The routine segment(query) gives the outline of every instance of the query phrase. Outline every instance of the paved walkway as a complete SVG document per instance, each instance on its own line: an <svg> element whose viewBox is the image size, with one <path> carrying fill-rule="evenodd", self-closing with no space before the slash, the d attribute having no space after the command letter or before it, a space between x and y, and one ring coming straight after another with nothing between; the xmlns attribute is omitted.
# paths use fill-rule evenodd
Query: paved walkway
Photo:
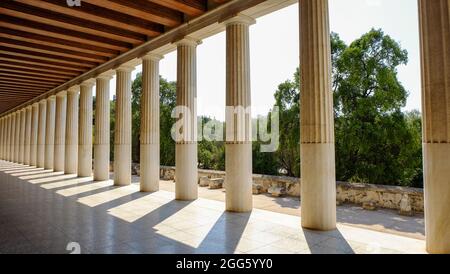
<svg viewBox="0 0 450 274"><path fill-rule="evenodd" d="M122 187L113 187L111 181L92 182L92 178L81 178L0 161L0 253L69 253L66 248L69 243L75 242L80 245L82 253L286 253L423 253L425 245L415 227L420 227L420 217L406 219L386 211L364 212L354 207L339 207L339 220L338 229L330 232L320 232L303 229L299 226L298 202L291 198L277 199L262 195L255 197L255 208L251 214L224 213L223 192L200 188L200 198L192 202L173 201L173 182L161 182L161 191L154 193L140 193L138 184ZM412 226L399 226L393 223L406 221ZM362 225L371 228L359 227L358 220L368 218ZM396 231L395 235L386 231Z"/></svg>

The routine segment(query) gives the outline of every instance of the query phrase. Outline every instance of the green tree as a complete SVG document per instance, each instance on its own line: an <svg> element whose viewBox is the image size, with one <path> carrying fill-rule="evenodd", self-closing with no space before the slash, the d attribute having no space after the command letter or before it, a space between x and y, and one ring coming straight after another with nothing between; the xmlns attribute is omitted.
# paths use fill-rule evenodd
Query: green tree
<svg viewBox="0 0 450 274"><path fill-rule="evenodd" d="M291 176L300 177L300 153L299 149L300 147L299 143L300 137L300 119L299 96L299 72L298 68L293 80L288 80L278 86L278 89L275 93L275 105L279 107L280 135L280 145L278 150L274 156L278 162L278 167L285 171L286 176Z"/></svg>
<svg viewBox="0 0 450 274"><path fill-rule="evenodd" d="M397 67L408 63L408 54L399 44L380 30L373 29L346 47L337 34L332 35L333 88L334 94L336 145L336 173L339 180L400 185L410 185L420 173L417 158L418 148L416 144L420 141L420 137L412 130L405 115L400 109L405 106L408 93L397 78Z"/></svg>

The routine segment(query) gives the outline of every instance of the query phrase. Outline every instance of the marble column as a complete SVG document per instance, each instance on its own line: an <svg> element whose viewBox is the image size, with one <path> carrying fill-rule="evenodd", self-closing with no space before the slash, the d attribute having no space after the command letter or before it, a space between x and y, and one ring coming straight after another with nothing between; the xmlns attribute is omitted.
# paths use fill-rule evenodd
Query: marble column
<svg viewBox="0 0 450 274"><path fill-rule="evenodd" d="M160 125L159 121L160 117L159 110L160 99L159 70L159 61L164 57L156 54L149 53L142 58L143 65L142 80L141 115L140 153L140 190L143 192L154 192L159 190L160 168Z"/></svg>
<svg viewBox="0 0 450 274"><path fill-rule="evenodd" d="M46 114L46 122L45 145L45 158L44 165L45 169L53 170L54 164L54 151L55 129L55 120L56 96L52 95L47 99Z"/></svg>
<svg viewBox="0 0 450 274"><path fill-rule="evenodd" d="M3 160L4 160L3 150L4 148L4 142L3 144L4 138L4 131L5 133L4 124L4 118L6 117L1 117L0 120L0 159Z"/></svg>
<svg viewBox="0 0 450 274"><path fill-rule="evenodd" d="M19 163L20 149L20 134L21 122L20 124L21 118L21 113L20 111L16 111L15 127L14 142L15 140L14 151L14 161L15 163Z"/></svg>
<svg viewBox="0 0 450 274"><path fill-rule="evenodd" d="M8 160L9 162L13 162L14 144L14 140L13 142L14 137L14 133L13 135L14 129L14 113L13 113L9 115L9 119L8 124L9 124L8 129L8 149L7 147L8 155Z"/></svg>
<svg viewBox="0 0 450 274"><path fill-rule="evenodd" d="M66 124L65 147L65 155L64 168L65 174L77 174L78 170L78 113L79 101L78 97L80 86L74 86L69 88L67 92L67 103Z"/></svg>
<svg viewBox="0 0 450 274"><path fill-rule="evenodd" d="M449 159L450 151L450 13L450 0L419 0L420 39L421 43L422 89L423 137L424 179L424 195L426 248L429 253L450 253L450 163Z"/></svg>
<svg viewBox="0 0 450 274"><path fill-rule="evenodd" d="M64 171L65 155L65 138L66 122L67 100L67 91L62 91L56 95L55 120L54 156L54 163L53 168L54 172L59 172Z"/></svg>
<svg viewBox="0 0 450 274"><path fill-rule="evenodd" d="M301 222L303 227L318 230L332 230L336 228L336 191L335 168L334 126L333 99L331 87L331 52L328 7L328 0L300 0L299 4L300 10L300 38L301 44L300 48L301 88L300 106L301 148L301 184Z"/></svg>
<svg viewBox="0 0 450 274"><path fill-rule="evenodd" d="M110 82L115 72L110 72L99 75L96 79L96 98L95 121L94 146L94 181L102 181L109 180L110 152Z"/></svg>
<svg viewBox="0 0 450 274"><path fill-rule="evenodd" d="M177 94L176 103L177 107L181 113L181 117L177 123L181 122L182 126L179 131L179 137L176 141L176 161L175 179L176 181L175 194L177 200L194 200L198 198L198 173L197 168L198 164L197 145L197 108L196 104L197 98L197 70L196 49L200 42L190 37L187 37L177 42Z"/></svg>
<svg viewBox="0 0 450 274"><path fill-rule="evenodd" d="M30 165L32 166L36 166L37 168L37 146L38 142L39 114L39 104L35 102L32 106L31 130L30 149Z"/></svg>
<svg viewBox="0 0 450 274"><path fill-rule="evenodd" d="M1 117L0 120L0 159L3 160L3 135L4 131L3 124L4 117Z"/></svg>
<svg viewBox="0 0 450 274"><path fill-rule="evenodd" d="M26 126L25 128L26 118L26 109L24 108L20 110L20 122L19 149L19 162L20 164L24 164L24 160L25 144L25 132Z"/></svg>
<svg viewBox="0 0 450 274"><path fill-rule="evenodd" d="M80 86L79 115L79 135L78 142L79 140L78 153L78 177L88 177L92 176L92 134L93 112L93 99L92 90L95 83L95 80L84 81Z"/></svg>
<svg viewBox="0 0 450 274"><path fill-rule="evenodd" d="M24 150L24 164L26 165L30 165L30 155L31 127L32 113L32 109L31 105L26 107L25 130Z"/></svg>
<svg viewBox="0 0 450 274"><path fill-rule="evenodd" d="M5 117L2 117L0 120L0 146L1 144L0 151L0 159L4 160L5 158L5 154L4 156L3 152L5 148L5 143L4 145L5 137Z"/></svg>
<svg viewBox="0 0 450 274"><path fill-rule="evenodd" d="M46 137L45 139L46 133L46 117L47 101L44 99L39 102L39 113L38 132L37 153L37 167L40 168L44 168L45 166L45 145Z"/></svg>
<svg viewBox="0 0 450 274"><path fill-rule="evenodd" d="M114 150L114 185L118 186L122 186L131 184L131 150L132 146L131 141L131 96L131 73L134 69L134 66L122 65L116 69L117 80L116 85L116 110L115 127Z"/></svg>
<svg viewBox="0 0 450 274"><path fill-rule="evenodd" d="M251 102L250 65L249 26L255 22L254 19L243 15L240 15L225 22L226 26L226 129L225 164L226 174L225 178L226 194L226 210L234 212L248 212L252 210L252 135Z"/></svg>

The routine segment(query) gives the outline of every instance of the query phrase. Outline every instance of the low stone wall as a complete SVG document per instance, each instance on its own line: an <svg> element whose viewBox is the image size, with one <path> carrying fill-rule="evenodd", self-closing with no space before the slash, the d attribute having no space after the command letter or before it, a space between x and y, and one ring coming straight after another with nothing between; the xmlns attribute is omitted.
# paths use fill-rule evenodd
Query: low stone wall
<svg viewBox="0 0 450 274"><path fill-rule="evenodd" d="M337 204L348 203L357 204L362 206L366 209L386 208L389 209L399 210L400 214L410 215L416 212L423 212L424 207L423 194L423 190L415 188L380 185L341 182L337 182ZM253 174L253 194L268 193L278 197L279 196L286 195L296 197L300 197L300 190L301 184L299 178L280 176L276 176ZM199 169L199 178L206 177L210 179L225 178L225 171L203 170ZM160 178L164 180L175 180L175 167L161 166L160 173ZM139 175L139 164L133 164L133 174Z"/></svg>

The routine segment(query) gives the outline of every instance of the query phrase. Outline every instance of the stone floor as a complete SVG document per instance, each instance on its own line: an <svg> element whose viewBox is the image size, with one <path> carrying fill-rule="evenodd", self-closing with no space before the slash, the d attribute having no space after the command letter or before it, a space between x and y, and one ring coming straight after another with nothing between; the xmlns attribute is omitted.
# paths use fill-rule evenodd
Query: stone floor
<svg viewBox="0 0 450 274"><path fill-rule="evenodd" d="M82 178L0 161L0 253L71 253L67 249L69 243L79 243L82 253L255 253L296 253L300 254L321 253L424 253L423 217L401 217L390 211L367 212L351 206L338 207L339 224L337 230L323 233L300 228L298 200L293 198L276 199L265 195L254 196L255 209L249 214L224 213L223 191L200 188L200 198L192 202L173 201L173 182L161 182L161 191L154 193L140 193L137 182L125 187L113 187L111 181L92 182L92 178Z"/></svg>

